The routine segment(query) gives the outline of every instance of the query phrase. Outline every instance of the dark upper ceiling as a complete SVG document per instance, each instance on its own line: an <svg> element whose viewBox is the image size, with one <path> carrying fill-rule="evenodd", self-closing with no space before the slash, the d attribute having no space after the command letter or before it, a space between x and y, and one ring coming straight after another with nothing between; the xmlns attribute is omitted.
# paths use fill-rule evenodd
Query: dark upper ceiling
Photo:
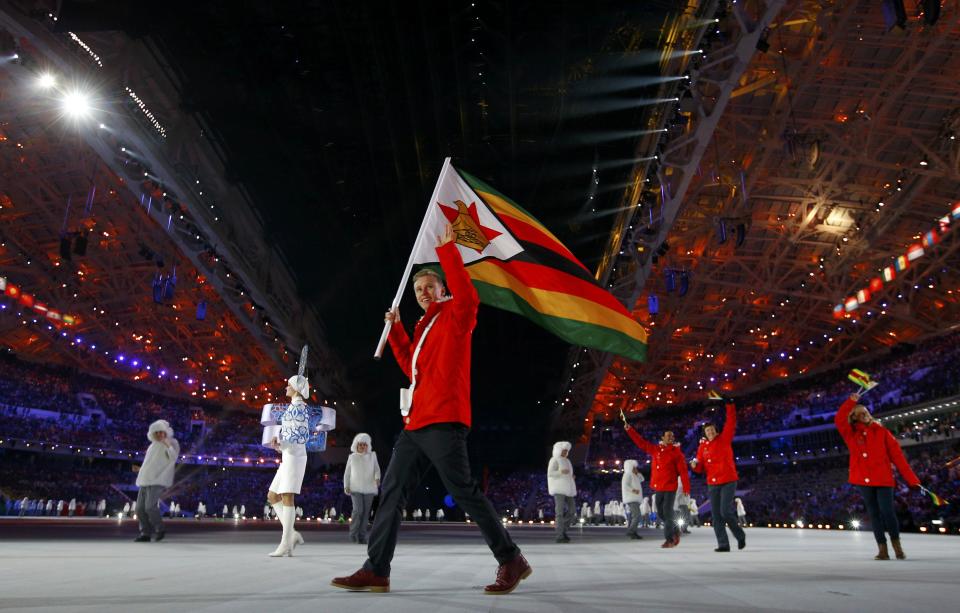
<svg viewBox="0 0 960 613"><path fill-rule="evenodd" d="M260 211L270 240L282 246L295 273L302 300L320 312L331 344L345 364L353 392L364 402L371 429L395 429L395 389L403 383L396 367L371 360L383 309L390 300L443 157L508 193L550 227L592 270L597 267L615 216L640 155L635 138L650 109L631 102L653 92L662 24L679 2L608 3L598 6L575 2L226 2L139 4L94 1L61 3L59 29L79 31L119 30L150 41L176 73L182 110L202 116L227 157L228 177L245 185ZM831 306L862 285L874 269L931 224L957 188L957 147L942 142L944 121L956 116L956 81L937 58L957 51L956 24L945 20L931 29L912 22L905 32L886 32L877 4L793 0L770 29L771 51L755 54L718 126L669 236L670 249L645 281L644 298L633 312L652 328L650 363L642 367L617 360L593 401L594 412L681 400L712 378L742 387L818 367L891 342L936 331L956 319L956 301L949 284L956 278L956 239L902 278L935 286L907 296L867 324L832 320ZM482 309L474 346L475 414L479 431L508 427L538 436L557 393L568 347L524 320L492 309ZM716 223L720 217L750 226L743 247L716 244ZM711 56L725 44L733 21L728 12L704 43ZM687 272L691 290L684 298L666 289L665 269ZM785 362L745 374L737 370L781 351ZM661 313L652 321L644 307L646 294L661 295ZM909 197L890 197L900 177ZM674 116L680 126L696 125L689 113ZM825 340L838 325L839 340ZM929 166L917 164L924 150Z"/></svg>
<svg viewBox="0 0 960 613"><path fill-rule="evenodd" d="M635 157L632 138L596 139L596 134L637 129L643 108L594 113L598 99L589 84L601 78L616 91L622 77L654 74L658 39L672 2L619 3L545 2L225 2L161 3L153 10L120 2L63 2L58 28L75 31L120 29L135 37L147 36L179 74L183 109L204 115L227 154L229 175L244 184L261 210L270 239L283 245L305 300L318 307L332 345L345 362L351 385L374 413L392 416L399 371L371 360L382 314L392 295L444 156L510 195L543 221L589 266L595 268L609 234L613 217L586 215L593 209L615 208L631 166L614 162ZM510 415L512 424L539 424L556 392L567 346L513 315L483 309L475 343L476 414ZM642 88L606 93L606 99L637 96ZM593 167L602 167L595 186Z"/></svg>

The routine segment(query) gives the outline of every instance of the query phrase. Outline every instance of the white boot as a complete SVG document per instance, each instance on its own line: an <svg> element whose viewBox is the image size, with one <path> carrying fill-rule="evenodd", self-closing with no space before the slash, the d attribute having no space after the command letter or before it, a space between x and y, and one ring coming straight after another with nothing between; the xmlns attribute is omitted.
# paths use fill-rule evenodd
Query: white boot
<svg viewBox="0 0 960 613"><path fill-rule="evenodd" d="M280 543L276 549L268 555L271 557L277 557L288 556L292 554L292 549L290 546L288 538L288 520L286 512L288 509L293 510L292 507L287 507L280 502L272 505L279 520L283 528L282 536Z"/></svg>
<svg viewBox="0 0 960 613"><path fill-rule="evenodd" d="M303 542L302 539L294 528L296 517L296 510L294 506L285 506L283 510L286 515L284 523L283 541L288 551L287 555L291 557L296 546Z"/></svg>

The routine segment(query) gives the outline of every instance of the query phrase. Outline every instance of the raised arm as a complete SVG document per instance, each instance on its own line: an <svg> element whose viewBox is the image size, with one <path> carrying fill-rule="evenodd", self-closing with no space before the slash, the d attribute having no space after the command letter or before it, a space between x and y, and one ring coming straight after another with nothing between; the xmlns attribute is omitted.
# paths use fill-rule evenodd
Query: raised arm
<svg viewBox="0 0 960 613"><path fill-rule="evenodd" d="M647 441L631 427L628 424L625 428L628 435L635 445L649 455L655 455L657 448L657 446Z"/></svg>
<svg viewBox="0 0 960 613"><path fill-rule="evenodd" d="M453 299L450 306L455 314L457 323L470 330L475 323L479 302L479 296L467 273L461 256L453 240L437 247L436 249L448 289L453 296Z"/></svg>
<svg viewBox="0 0 960 613"><path fill-rule="evenodd" d="M726 417L723 429L719 436L724 442L731 443L735 435L736 429L736 407L734 403L728 402L726 405Z"/></svg>
<svg viewBox="0 0 960 613"><path fill-rule="evenodd" d="M842 438L846 441L853 435L853 429L848 420L849 415L857 403L859 398L854 394L847 398L838 410L834 417L835 424Z"/></svg>

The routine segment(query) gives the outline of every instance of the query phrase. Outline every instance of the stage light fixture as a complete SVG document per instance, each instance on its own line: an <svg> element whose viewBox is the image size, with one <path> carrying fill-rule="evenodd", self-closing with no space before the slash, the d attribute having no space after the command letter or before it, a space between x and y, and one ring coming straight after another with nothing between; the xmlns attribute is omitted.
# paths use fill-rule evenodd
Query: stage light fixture
<svg viewBox="0 0 960 613"><path fill-rule="evenodd" d="M746 224L742 223L738 223L736 227L736 238L735 247L739 248L744 243L746 234Z"/></svg>
<svg viewBox="0 0 960 613"><path fill-rule="evenodd" d="M43 73L38 79L38 85L44 89L48 89L56 85L56 78L53 74L49 73Z"/></svg>
<svg viewBox="0 0 960 613"><path fill-rule="evenodd" d="M76 119L81 119L88 116L92 110L90 102L90 97L86 94L76 90L66 94L61 102L62 108L65 114L70 117Z"/></svg>
<svg viewBox="0 0 960 613"><path fill-rule="evenodd" d="M676 288L676 276L675 271L669 269L665 271L665 288L668 293L673 292Z"/></svg>

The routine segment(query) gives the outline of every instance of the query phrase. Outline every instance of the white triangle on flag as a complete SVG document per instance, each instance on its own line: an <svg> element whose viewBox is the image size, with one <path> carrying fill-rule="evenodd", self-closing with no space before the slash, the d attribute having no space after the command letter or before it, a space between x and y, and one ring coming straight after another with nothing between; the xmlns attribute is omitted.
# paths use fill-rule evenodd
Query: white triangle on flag
<svg viewBox="0 0 960 613"><path fill-rule="evenodd" d="M443 234L445 226L452 221L444 213L444 209L452 216L458 216L453 222L458 248L465 264L488 258L507 260L522 252L523 248L482 200L451 166L447 165L436 186L433 199L429 204L421 231L416 241L411 259L414 264L435 263L439 261L436 251L437 238Z"/></svg>

